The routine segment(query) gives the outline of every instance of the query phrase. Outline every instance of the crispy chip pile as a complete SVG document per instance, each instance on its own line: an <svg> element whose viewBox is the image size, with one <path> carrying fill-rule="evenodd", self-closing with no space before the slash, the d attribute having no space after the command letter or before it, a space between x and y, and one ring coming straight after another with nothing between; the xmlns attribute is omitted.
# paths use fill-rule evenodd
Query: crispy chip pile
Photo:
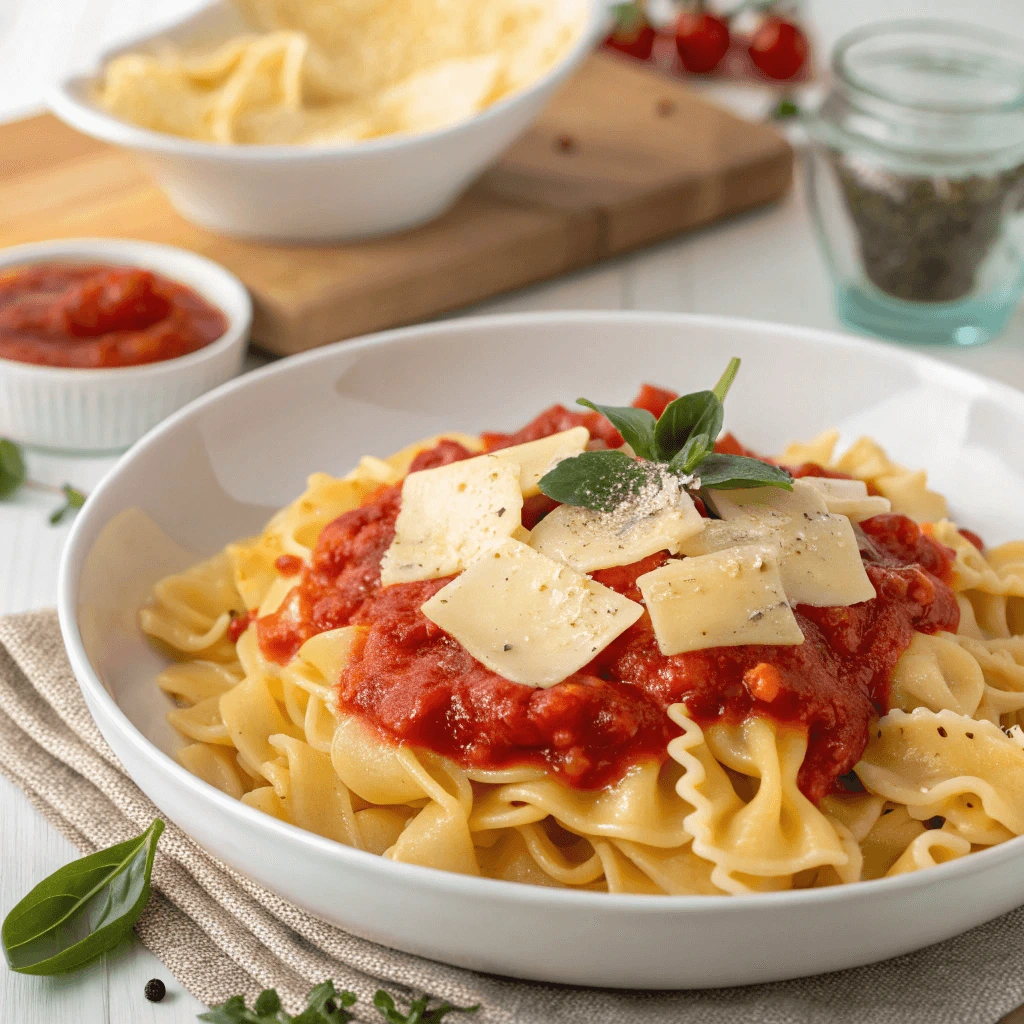
<svg viewBox="0 0 1024 1024"><path fill-rule="evenodd" d="M429 132L462 121L511 93L527 87L558 62L582 30L583 0L234 0L254 30L204 52L170 50L122 55L109 62L98 92L99 102L114 115L147 128L198 140L228 144L323 144L363 140L391 134Z"/></svg>

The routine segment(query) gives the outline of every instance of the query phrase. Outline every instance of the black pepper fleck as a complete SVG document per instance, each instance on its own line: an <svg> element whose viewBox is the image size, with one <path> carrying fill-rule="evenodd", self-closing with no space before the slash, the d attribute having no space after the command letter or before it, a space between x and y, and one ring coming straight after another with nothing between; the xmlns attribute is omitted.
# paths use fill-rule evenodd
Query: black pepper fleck
<svg viewBox="0 0 1024 1024"><path fill-rule="evenodd" d="M974 736L973 732L967 732L965 734L968 739L972 739L975 737Z"/></svg>
<svg viewBox="0 0 1024 1024"><path fill-rule="evenodd" d="M507 652L512 650L512 645L506 643L503 647L503 651Z"/></svg>
<svg viewBox="0 0 1024 1024"><path fill-rule="evenodd" d="M940 829L945 823L945 818L940 815L936 815L928 819L923 822L925 829L930 830Z"/></svg>
<svg viewBox="0 0 1024 1024"><path fill-rule="evenodd" d="M496 516L501 517L505 513L506 509L507 508L503 507L498 510L497 510Z"/></svg>
<svg viewBox="0 0 1024 1024"><path fill-rule="evenodd" d="M943 738L947 738L948 734L944 727L939 726L937 730L938 734Z"/></svg>
<svg viewBox="0 0 1024 1024"><path fill-rule="evenodd" d="M147 982L144 989L145 998L151 1002L159 1002L163 1000L166 994L166 988L164 982L158 978L154 978Z"/></svg>

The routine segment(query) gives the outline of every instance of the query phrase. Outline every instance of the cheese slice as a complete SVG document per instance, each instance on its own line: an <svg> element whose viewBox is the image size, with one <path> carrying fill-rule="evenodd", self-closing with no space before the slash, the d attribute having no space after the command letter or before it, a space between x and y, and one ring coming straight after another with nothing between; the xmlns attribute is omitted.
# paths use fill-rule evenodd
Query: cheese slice
<svg viewBox="0 0 1024 1024"><path fill-rule="evenodd" d="M825 500L829 512L844 515L856 523L877 515L891 512L891 503L887 498L868 494L867 485L863 480L836 479L820 477L805 477L806 483L819 492Z"/></svg>
<svg viewBox="0 0 1024 1024"><path fill-rule="evenodd" d="M524 497L530 497L540 493L538 485L540 479L561 460L579 454L585 450L590 438L589 431L581 426L533 441L494 451L490 456L499 460L517 463L520 467L520 486Z"/></svg>
<svg viewBox="0 0 1024 1024"><path fill-rule="evenodd" d="M705 522L686 493L681 493L676 500L676 506L646 514L641 513L625 518L617 513L605 513L574 506L562 505L552 511L532 530L530 543L537 551L582 573L633 563L664 549L675 554L683 541L703 530Z"/></svg>
<svg viewBox="0 0 1024 1024"><path fill-rule="evenodd" d="M842 607L873 599L877 595L860 558L858 542L849 519L840 515L807 512L795 517L771 513L760 516L746 515L734 520L709 522L701 533L683 542L679 550L685 555L700 556L741 546L754 546L777 561L786 596L793 605L803 604L821 607Z"/></svg>
<svg viewBox="0 0 1024 1024"><path fill-rule="evenodd" d="M792 491L773 486L728 490L712 490L711 497L716 510L723 520L733 520L748 515L764 516L768 515L791 516L806 513L826 513L828 509L823 495L803 480L794 480Z"/></svg>
<svg viewBox="0 0 1024 1024"><path fill-rule="evenodd" d="M778 645L799 645L804 638L786 596L778 566L773 557L759 546L729 548L715 553L673 561L638 578L638 583L652 620L659 648L665 656L709 648L753 644Z"/></svg>
<svg viewBox="0 0 1024 1024"><path fill-rule="evenodd" d="M395 538L381 561L381 581L384 586L436 578L458 572L513 534L521 525L522 495L520 489L520 466L516 462L485 455L408 475L403 483L401 508L396 523Z"/></svg>
<svg viewBox="0 0 1024 1024"><path fill-rule="evenodd" d="M642 615L644 608L566 566L545 557L523 543L510 539L491 550L422 606L424 615L459 641L468 652L489 669L511 681L537 687L550 687L578 671Z"/></svg>

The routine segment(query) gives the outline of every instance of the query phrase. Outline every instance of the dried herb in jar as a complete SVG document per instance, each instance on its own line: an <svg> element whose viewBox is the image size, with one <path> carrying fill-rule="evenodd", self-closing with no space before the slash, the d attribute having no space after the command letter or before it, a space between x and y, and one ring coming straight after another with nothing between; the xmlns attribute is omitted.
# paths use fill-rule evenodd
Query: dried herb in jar
<svg viewBox="0 0 1024 1024"><path fill-rule="evenodd" d="M951 302L965 298L975 289L978 272L998 240L1006 214L1024 205L1024 165L989 175L975 174L959 178L902 173L881 167L855 154L832 152L831 159L844 200L856 232L865 274L876 287L894 298L919 302Z"/></svg>

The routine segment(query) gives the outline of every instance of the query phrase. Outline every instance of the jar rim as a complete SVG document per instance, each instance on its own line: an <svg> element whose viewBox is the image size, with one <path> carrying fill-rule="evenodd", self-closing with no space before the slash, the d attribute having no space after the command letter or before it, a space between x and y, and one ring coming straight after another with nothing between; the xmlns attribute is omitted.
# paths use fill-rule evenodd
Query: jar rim
<svg viewBox="0 0 1024 1024"><path fill-rule="evenodd" d="M1008 34L953 20L920 18L916 19L900 19L868 25L846 33L837 44L832 57L832 70L837 79L852 90L909 110L948 116L1005 113L1024 110L1024 41ZM950 103L906 96L873 82L851 64L851 51L861 44L875 39L894 38L914 33L931 33L948 36L952 42L962 42L966 38L989 47L1020 66L1020 85L1013 96L987 102L969 103Z"/></svg>

